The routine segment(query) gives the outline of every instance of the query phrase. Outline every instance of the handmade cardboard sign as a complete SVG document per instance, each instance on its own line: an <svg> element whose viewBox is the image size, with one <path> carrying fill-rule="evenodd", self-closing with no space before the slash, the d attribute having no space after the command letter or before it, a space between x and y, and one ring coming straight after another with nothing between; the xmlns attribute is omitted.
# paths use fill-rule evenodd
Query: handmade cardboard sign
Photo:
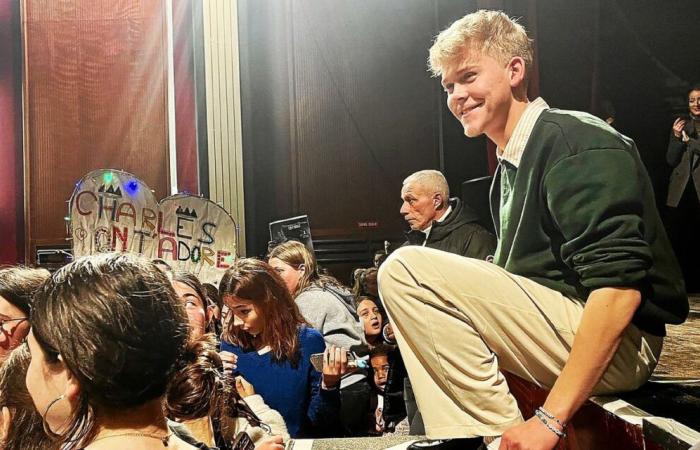
<svg viewBox="0 0 700 450"><path fill-rule="evenodd" d="M159 204L148 186L132 174L123 171L102 169L88 173L78 182L69 202L70 213L69 232L72 239L73 255L77 257L103 252L129 252L141 254L150 259L157 258L163 259L175 269L187 270L199 276L201 281L218 283L223 271L231 265L237 252L237 228L233 219L223 208L207 199L186 194L177 194L163 199Z"/></svg>

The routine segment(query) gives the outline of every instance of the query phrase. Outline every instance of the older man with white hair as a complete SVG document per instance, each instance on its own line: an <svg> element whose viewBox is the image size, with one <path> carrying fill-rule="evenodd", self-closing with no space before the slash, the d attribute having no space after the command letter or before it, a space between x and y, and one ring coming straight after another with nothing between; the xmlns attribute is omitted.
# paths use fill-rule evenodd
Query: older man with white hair
<svg viewBox="0 0 700 450"><path fill-rule="evenodd" d="M448 184L443 174L436 170L422 170L412 174L404 180L401 195L403 202L400 210L411 229L407 234L407 241L405 245L419 245L482 260L493 254L496 247L496 238L478 222L479 218L476 212L457 198L450 198Z"/></svg>

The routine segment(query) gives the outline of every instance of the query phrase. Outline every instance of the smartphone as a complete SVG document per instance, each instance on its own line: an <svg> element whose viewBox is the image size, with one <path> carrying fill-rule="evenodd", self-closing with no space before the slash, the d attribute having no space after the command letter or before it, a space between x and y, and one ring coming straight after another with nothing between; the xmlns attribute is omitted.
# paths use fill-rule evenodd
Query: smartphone
<svg viewBox="0 0 700 450"><path fill-rule="evenodd" d="M350 368L356 368L365 369L369 367L367 360L358 359L349 351L346 353L348 362L347 367ZM323 372L323 361L324 353L317 353L311 355L310 359L311 363L315 370L319 372Z"/></svg>
<svg viewBox="0 0 700 450"><path fill-rule="evenodd" d="M232 450L255 450L255 445L247 433L242 431L238 433L231 446Z"/></svg>

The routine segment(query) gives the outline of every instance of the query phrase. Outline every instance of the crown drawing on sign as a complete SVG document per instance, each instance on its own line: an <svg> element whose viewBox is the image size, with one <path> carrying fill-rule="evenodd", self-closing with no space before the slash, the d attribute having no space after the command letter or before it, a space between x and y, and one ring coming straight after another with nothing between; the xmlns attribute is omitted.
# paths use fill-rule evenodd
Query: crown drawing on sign
<svg viewBox="0 0 700 450"><path fill-rule="evenodd" d="M99 187L98 192L117 197L122 197L122 193L120 187L117 185L116 187L112 185L107 186L104 184Z"/></svg>
<svg viewBox="0 0 700 450"><path fill-rule="evenodd" d="M176 215L185 217L196 218L198 217L196 211L193 207L192 209L185 207L184 209L180 206L178 206L176 210Z"/></svg>

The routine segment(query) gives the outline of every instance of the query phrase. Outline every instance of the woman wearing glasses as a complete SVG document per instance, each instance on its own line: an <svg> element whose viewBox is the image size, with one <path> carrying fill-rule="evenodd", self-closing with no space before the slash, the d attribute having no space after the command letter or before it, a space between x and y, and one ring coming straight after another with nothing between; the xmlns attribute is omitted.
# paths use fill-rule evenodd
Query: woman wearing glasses
<svg viewBox="0 0 700 450"><path fill-rule="evenodd" d="M0 364L9 356L10 352L24 340L29 332L30 325L28 320L31 307L31 296L49 276L49 272L43 269L35 269L19 267L0 268Z"/></svg>

